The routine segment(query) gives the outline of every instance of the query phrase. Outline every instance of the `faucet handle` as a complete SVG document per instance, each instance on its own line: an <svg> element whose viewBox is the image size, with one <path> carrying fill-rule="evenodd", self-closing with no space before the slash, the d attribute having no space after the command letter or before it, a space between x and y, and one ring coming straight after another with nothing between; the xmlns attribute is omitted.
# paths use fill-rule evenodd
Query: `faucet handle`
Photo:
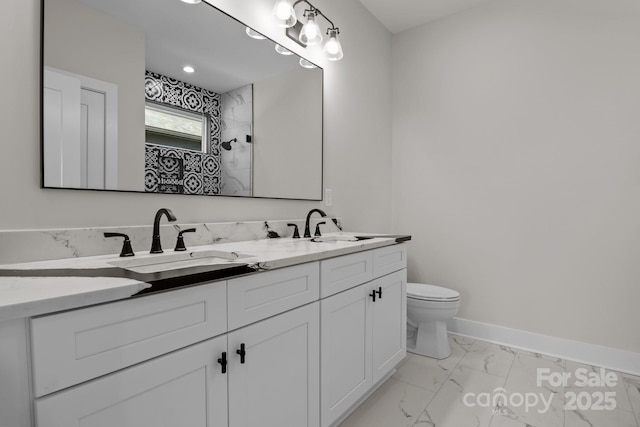
<svg viewBox="0 0 640 427"><path fill-rule="evenodd" d="M298 230L298 225L293 223L288 223L287 226L292 227L294 227L294 230L292 238L300 238L299 229Z"/></svg>
<svg viewBox="0 0 640 427"><path fill-rule="evenodd" d="M183 233L188 233L197 231L196 230L196 228L190 228L183 230L179 231L176 244L174 251L186 251L186 247L185 246L183 237Z"/></svg>
<svg viewBox="0 0 640 427"><path fill-rule="evenodd" d="M124 239L123 245L121 250L120 257L127 257L135 255L132 249L131 243L128 235L122 233L107 232L103 233L105 238L116 237L123 237Z"/></svg>
<svg viewBox="0 0 640 427"><path fill-rule="evenodd" d="M316 224L316 228L315 231L314 236L318 237L321 236L320 227L320 225L326 224L326 221L321 221L323 222L319 222Z"/></svg>

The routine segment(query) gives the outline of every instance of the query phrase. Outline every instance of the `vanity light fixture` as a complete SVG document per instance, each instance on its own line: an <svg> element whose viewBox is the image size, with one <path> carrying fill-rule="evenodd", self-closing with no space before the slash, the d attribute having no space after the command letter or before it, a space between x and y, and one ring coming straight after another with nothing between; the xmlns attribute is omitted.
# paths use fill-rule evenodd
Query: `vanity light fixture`
<svg viewBox="0 0 640 427"><path fill-rule="evenodd" d="M194 67L189 65L185 65L183 68L183 71L186 73L190 74L195 72L196 71Z"/></svg>
<svg viewBox="0 0 640 427"><path fill-rule="evenodd" d="M337 29L329 29L328 32L329 36L329 40L325 44L323 50L328 60L333 61L338 61L344 57L342 47L338 39L339 30Z"/></svg>
<svg viewBox="0 0 640 427"><path fill-rule="evenodd" d="M277 0L274 6L272 14L276 25L282 27L287 28L292 27L296 24L297 20L294 8L290 1L291 0Z"/></svg>
<svg viewBox="0 0 640 427"><path fill-rule="evenodd" d="M324 53L330 61L338 61L344 56L341 44L338 38L339 30L329 18L307 0L296 0L292 3L288 0L277 0L273 9L273 18L278 26L285 27L287 36L295 41L303 47L311 46L320 44L323 40L323 34L316 19L320 16L330 24L325 32L329 37L323 49ZM295 8L299 3L304 3L307 5L302 12L302 19L306 18L306 22L303 23L297 18Z"/></svg>
<svg viewBox="0 0 640 427"><path fill-rule="evenodd" d="M308 46L317 45L321 43L323 38L322 33L319 26L316 22L315 19L318 13L317 9L313 9L309 10L305 10L304 15L307 19L307 22L303 25L299 35L299 41Z"/></svg>
<svg viewBox="0 0 640 427"><path fill-rule="evenodd" d="M294 53L289 50L278 44L276 44L275 47L275 51L282 55L288 56L290 55L294 55L292 54Z"/></svg>
<svg viewBox="0 0 640 427"><path fill-rule="evenodd" d="M262 40L266 39L266 37L258 32L249 27L246 27L246 34L253 39Z"/></svg>

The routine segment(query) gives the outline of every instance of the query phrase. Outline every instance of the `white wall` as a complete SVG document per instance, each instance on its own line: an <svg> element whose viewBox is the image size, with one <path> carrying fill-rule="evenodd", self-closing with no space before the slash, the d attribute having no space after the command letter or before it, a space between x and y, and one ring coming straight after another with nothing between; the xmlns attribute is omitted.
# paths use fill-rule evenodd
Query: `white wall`
<svg viewBox="0 0 640 427"><path fill-rule="evenodd" d="M409 279L450 287L462 292L461 318L627 350L640 352L640 313L640 139L640 17L638 10L621 7L622 3L563 0L499 1L437 21L393 37L393 228L411 231Z"/></svg>
<svg viewBox="0 0 640 427"><path fill-rule="evenodd" d="M39 41L40 21L39 0L0 1L0 51L3 57L0 79L3 83L3 101L0 105L0 118L2 154L0 158L0 229L71 227L150 224L154 213L159 207L171 207L180 222L219 221L249 219L302 218L310 208L324 206L319 202L129 193L104 193L85 191L40 189L39 130ZM326 0L313 2L340 26L345 58L336 64L321 62L325 69L324 164L325 186L334 189L334 206L326 209L329 213L342 216L346 228L376 231L388 231L390 227L391 136L390 107L390 55L391 35L363 7L357 0ZM297 53L304 53L278 29L272 27L268 16L274 3L264 0L218 0L214 3ZM309 58L321 63L316 51Z"/></svg>

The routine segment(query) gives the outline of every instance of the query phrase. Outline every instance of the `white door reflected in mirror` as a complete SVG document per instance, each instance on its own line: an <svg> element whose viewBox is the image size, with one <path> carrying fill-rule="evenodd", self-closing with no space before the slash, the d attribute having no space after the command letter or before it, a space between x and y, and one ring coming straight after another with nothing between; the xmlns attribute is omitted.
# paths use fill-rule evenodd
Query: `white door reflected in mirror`
<svg viewBox="0 0 640 427"><path fill-rule="evenodd" d="M47 67L44 71L43 106L44 145L44 185L48 187L99 189L117 189L117 86L110 83Z"/></svg>

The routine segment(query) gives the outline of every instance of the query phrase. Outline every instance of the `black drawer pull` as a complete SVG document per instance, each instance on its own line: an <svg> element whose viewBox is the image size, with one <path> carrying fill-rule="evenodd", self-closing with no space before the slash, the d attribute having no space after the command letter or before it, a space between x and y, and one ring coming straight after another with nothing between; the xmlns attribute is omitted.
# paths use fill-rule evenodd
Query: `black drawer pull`
<svg viewBox="0 0 640 427"><path fill-rule="evenodd" d="M221 366L221 373L224 374L227 372L227 354L226 352L222 352L221 357L217 361Z"/></svg>
<svg viewBox="0 0 640 427"><path fill-rule="evenodd" d="M378 289L377 294L378 294L378 298L381 299L382 299L382 289L381 285Z"/></svg>
<svg viewBox="0 0 640 427"><path fill-rule="evenodd" d="M371 296L374 303L376 300L376 291L374 290L369 294L370 298Z"/></svg>
<svg viewBox="0 0 640 427"><path fill-rule="evenodd" d="M245 363L245 355L246 357L245 345L246 344L242 343L239 350L236 350L236 352L239 356L240 354L240 363L243 364Z"/></svg>

